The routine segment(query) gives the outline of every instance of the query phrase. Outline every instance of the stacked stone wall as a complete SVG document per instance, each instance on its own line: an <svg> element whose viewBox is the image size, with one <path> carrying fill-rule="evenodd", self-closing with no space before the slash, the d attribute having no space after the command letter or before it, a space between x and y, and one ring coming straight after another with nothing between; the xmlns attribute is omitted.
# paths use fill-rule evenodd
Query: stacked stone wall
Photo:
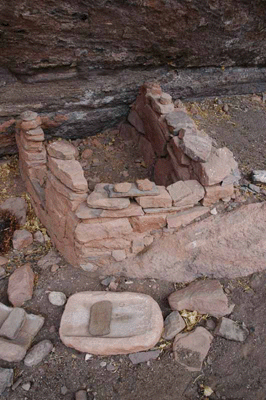
<svg viewBox="0 0 266 400"><path fill-rule="evenodd" d="M105 266L131 258L146 251L154 241L177 230L201 217L209 215L209 206L220 199L230 199L234 192L233 183L236 179L237 165L231 152L227 148L217 149L213 147L211 138L204 133L198 131L194 123L184 110L174 105L170 96L162 92L159 86L146 84L141 89L140 94L133 106L128 118L129 122L121 126L121 135L128 135L138 143L148 167L154 168L154 179L156 183L145 180L138 180L133 183L98 183L93 192L90 192L81 165L77 159L78 154L76 148L66 141L58 141L45 145L43 132L40 126L41 120L35 112L25 112L21 116L16 136L18 146L21 172L37 215L47 230L57 248L69 263L75 266L81 266L84 270L104 272Z"/></svg>

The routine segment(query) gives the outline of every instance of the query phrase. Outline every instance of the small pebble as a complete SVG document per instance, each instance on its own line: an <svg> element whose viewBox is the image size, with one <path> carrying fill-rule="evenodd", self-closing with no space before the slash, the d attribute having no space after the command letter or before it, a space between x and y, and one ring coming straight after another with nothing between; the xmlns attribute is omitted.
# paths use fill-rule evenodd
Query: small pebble
<svg viewBox="0 0 266 400"><path fill-rule="evenodd" d="M85 355L85 361L87 361L93 358L93 355L88 353Z"/></svg>
<svg viewBox="0 0 266 400"><path fill-rule="evenodd" d="M111 276L109 276L107 277L101 281L101 284L104 286L109 286L111 282L115 281L115 277Z"/></svg>
<svg viewBox="0 0 266 400"><path fill-rule="evenodd" d="M76 392L75 396L75 400L87 400L87 394L86 390L78 390L80 391Z"/></svg>
<svg viewBox="0 0 266 400"><path fill-rule="evenodd" d="M0 267L0 279L4 278L6 276L6 272L4 268L2 267Z"/></svg>
<svg viewBox="0 0 266 400"><path fill-rule="evenodd" d="M51 271L52 273L56 272L59 268L59 266L55 264L53 266L52 264Z"/></svg>
<svg viewBox="0 0 266 400"><path fill-rule="evenodd" d="M214 208L209 212L213 215L217 215L218 213L216 208Z"/></svg>
<svg viewBox="0 0 266 400"><path fill-rule="evenodd" d="M103 361L100 363L100 367L104 367L108 364L107 363Z"/></svg>
<svg viewBox="0 0 266 400"><path fill-rule="evenodd" d="M107 367L107 371L110 371L111 372L116 370L115 366L111 365L113 364L108 364Z"/></svg>
<svg viewBox="0 0 266 400"><path fill-rule="evenodd" d="M66 386L62 386L60 390L60 391L62 395L66 395L68 392L68 388Z"/></svg>
<svg viewBox="0 0 266 400"><path fill-rule="evenodd" d="M118 283L113 281L109 284L109 287L108 285L109 290L114 291L116 291L118 287Z"/></svg>
<svg viewBox="0 0 266 400"><path fill-rule="evenodd" d="M21 384L23 380L23 378L21 377L19 378L18 378L16 382L12 385L11 390L12 388L12 391L16 390L16 389L20 384L21 386Z"/></svg>
<svg viewBox="0 0 266 400"><path fill-rule="evenodd" d="M31 384L32 383L28 382L22 385L23 390L28 391L30 390Z"/></svg>
<svg viewBox="0 0 266 400"><path fill-rule="evenodd" d="M224 104L224 106L222 108L225 113L228 113L229 109L229 108L228 104Z"/></svg>
<svg viewBox="0 0 266 400"><path fill-rule="evenodd" d="M59 292L53 291L54 292L50 292L48 296L50 303L56 306L63 306L65 304L66 300L66 296L63 292Z"/></svg>

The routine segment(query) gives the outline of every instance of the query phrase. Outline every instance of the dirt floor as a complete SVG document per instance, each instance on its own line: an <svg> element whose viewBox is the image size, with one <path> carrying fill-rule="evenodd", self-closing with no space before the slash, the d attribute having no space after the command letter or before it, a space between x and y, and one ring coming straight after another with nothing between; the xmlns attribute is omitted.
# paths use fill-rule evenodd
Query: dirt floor
<svg viewBox="0 0 266 400"><path fill-rule="evenodd" d="M231 281L225 280L221 281L228 296L236 305L231 318L245 323L250 333L246 341L242 344L215 336L201 372L190 373L173 360L170 342L160 341L157 346L161 351L160 357L156 360L133 366L127 355L108 357L93 357L85 362L85 355L62 345L58 333L63 307L54 306L48 302L48 294L50 290L62 291L68 296L79 291L90 290L107 290L101 283L103 277L96 277L84 271L75 269L61 260L58 269L52 273L51 266L44 269L36 264L51 248L49 241L43 246L32 246L23 252L12 251L7 255L9 262L6 268L7 277L0 281L0 301L8 305L7 292L8 276L20 265L29 261L37 277L33 297L24 307L26 311L43 315L45 319L44 326L36 337L34 343L44 339L51 339L55 350L35 368L26 368L23 363L14 363L0 362L0 367L13 367L15 374L15 382L20 380L21 384L14 390L6 391L0 398L14 400L73 400L77 390L86 388L89 400L188 400L207 399L203 394L205 386L211 386L213 393L209 399L238 400L266 400L266 323L266 272ZM265 105L250 96L215 99L210 99L187 104L193 117L200 127L205 129L218 143L228 146L234 153L244 174L248 177L252 169L266 169L266 162L263 156L266 152L266 139L264 134L266 126L266 112ZM87 176L94 179L117 181L147 176L147 171L135 149L128 148L131 154L120 158L121 153L127 153L115 130L108 138L107 134L96 137L100 144L94 141L93 154ZM151 279L144 280L117 278L118 286L117 291L130 291L150 294L159 304L165 317L170 311L166 297L180 285L173 283ZM24 186L18 173L16 156L0 161L0 202L10 196L23 196L27 198ZM29 207L27 228L33 231L40 227ZM88 138L88 142L77 142L80 152L91 145L92 138ZM31 382L30 391L25 391L22 387L22 383ZM109 150L105 154L106 162L102 155L103 145ZM93 159L97 159L101 163L93 167ZM67 387L67 393L63 395L61 391L63 387ZM223 111L224 104L228 104L228 111ZM206 320L202 319L199 324L205 326ZM121 175L122 171L127 171L129 175ZM252 201L258 200L254 194Z"/></svg>

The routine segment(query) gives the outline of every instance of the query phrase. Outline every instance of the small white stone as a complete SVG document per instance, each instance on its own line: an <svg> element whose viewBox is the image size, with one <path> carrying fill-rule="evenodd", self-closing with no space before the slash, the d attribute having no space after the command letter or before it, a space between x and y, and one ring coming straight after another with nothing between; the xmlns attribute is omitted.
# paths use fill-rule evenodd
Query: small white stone
<svg viewBox="0 0 266 400"><path fill-rule="evenodd" d="M28 382L22 385L23 390L28 391L30 390L31 384L32 383Z"/></svg>
<svg viewBox="0 0 266 400"><path fill-rule="evenodd" d="M88 353L85 355L85 361L87 361L93 358L93 355Z"/></svg>
<svg viewBox="0 0 266 400"><path fill-rule="evenodd" d="M87 264L82 264L80 265L83 270L87 272L93 272L97 270L97 266L93 265L95 264L89 263L85 263Z"/></svg>
<svg viewBox="0 0 266 400"><path fill-rule="evenodd" d="M102 367L106 367L107 363L103 361L100 363L101 368Z"/></svg>
<svg viewBox="0 0 266 400"><path fill-rule="evenodd" d="M216 208L214 208L209 212L213 215L217 215L218 213Z"/></svg>
<svg viewBox="0 0 266 400"><path fill-rule="evenodd" d="M53 291L54 292L50 292L48 296L50 303L57 306L63 306L65 304L66 300L66 296L63 292L59 292Z"/></svg>

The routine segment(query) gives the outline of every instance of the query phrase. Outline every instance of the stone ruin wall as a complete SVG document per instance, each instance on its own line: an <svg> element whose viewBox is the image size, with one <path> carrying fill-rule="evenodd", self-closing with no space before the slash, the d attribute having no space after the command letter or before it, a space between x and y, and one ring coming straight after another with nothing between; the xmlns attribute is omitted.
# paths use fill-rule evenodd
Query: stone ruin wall
<svg viewBox="0 0 266 400"><path fill-rule="evenodd" d="M32 112L23 113L18 124L16 139L19 151L20 170L38 217L47 229L53 243L68 262L74 266L81 266L84 270L104 272L106 266L112 263L118 263L142 253L163 236L173 233L184 226L201 217L210 215L210 206L221 199L227 201L234 196L234 184L240 175L232 153L226 148L215 148L211 139L206 133L199 131L180 103L174 104L170 95L163 93L157 84L146 84L141 87L139 96L133 105L127 121L120 126L121 135L137 142L148 168L154 168L154 183L146 180L130 184L101 183L90 193L81 165L76 159L78 155L76 148L67 142L59 141L45 145L40 116Z"/></svg>

